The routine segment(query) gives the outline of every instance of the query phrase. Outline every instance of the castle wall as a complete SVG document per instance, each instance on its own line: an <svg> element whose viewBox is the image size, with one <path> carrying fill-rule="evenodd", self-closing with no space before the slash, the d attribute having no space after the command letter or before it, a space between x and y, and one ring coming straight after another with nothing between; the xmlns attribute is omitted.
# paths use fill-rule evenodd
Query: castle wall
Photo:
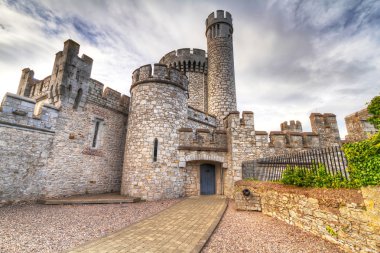
<svg viewBox="0 0 380 253"><path fill-rule="evenodd" d="M197 129L204 128L211 130L215 129L217 126L217 121L215 116L211 115L208 114L202 111L195 108L189 106L187 116L188 114L188 119L186 125L187 128Z"/></svg>
<svg viewBox="0 0 380 253"><path fill-rule="evenodd" d="M184 195L184 171L178 167L179 158L177 150L178 144L178 134L177 129L185 126L187 119L187 97L186 93L188 83L187 78L176 69L166 67L165 65L155 64L153 74L151 65L147 65L138 69L133 72L133 80L131 91L132 96L124 161L124 166L121 191L123 195L138 197L149 200L180 197ZM157 139L157 151L155 156L155 141Z"/></svg>
<svg viewBox="0 0 380 253"><path fill-rule="evenodd" d="M242 165L243 161L253 159L258 155L253 151L256 141L254 125L254 116L252 112L243 112L242 118L240 120L239 112L235 111L230 113L224 120L224 125L227 130L228 151L227 155L227 159L228 167L224 182L224 193L226 196L233 197L233 192L234 182L241 180L242 176Z"/></svg>
<svg viewBox="0 0 380 253"><path fill-rule="evenodd" d="M31 200L39 198L44 195L44 187L47 183L46 178L48 172L47 169L48 159L51 155L51 151L53 147L54 133L47 132L0 124L0 186L0 205L10 203L27 200Z"/></svg>
<svg viewBox="0 0 380 253"><path fill-rule="evenodd" d="M76 43L66 42L64 52L57 53L56 60L60 63L52 68L58 70L54 78L55 82L47 100L39 101L35 99L8 93L4 98L0 108L0 155L1 159L0 168L0 202L31 201L39 198L119 191L121 178L128 111L129 98L109 88L103 89L103 84L89 78L90 69L89 60L85 57L79 58L73 54L73 49L79 49ZM25 93L26 86L20 85L19 89L20 93ZM67 68L67 62L76 63ZM82 95L78 96L78 89L82 89ZM59 106L45 104L49 101ZM58 91L53 87L61 87ZM63 77L66 83L61 83ZM27 95L33 97L32 92Z"/></svg>

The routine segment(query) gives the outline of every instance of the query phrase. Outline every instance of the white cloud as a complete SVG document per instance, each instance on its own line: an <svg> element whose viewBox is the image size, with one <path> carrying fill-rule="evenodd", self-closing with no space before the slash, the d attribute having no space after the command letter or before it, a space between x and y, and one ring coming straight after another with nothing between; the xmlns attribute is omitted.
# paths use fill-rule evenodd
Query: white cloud
<svg viewBox="0 0 380 253"><path fill-rule="evenodd" d="M204 21L210 12L219 9L230 10L234 20L234 45L238 108L242 110L254 110L257 130L278 130L280 123L286 120L301 120L305 130L310 130L308 115L312 111L337 113L341 133L344 137L345 130L343 117L364 107L366 101L379 93L379 72L380 54L378 50L380 42L379 18L375 15L380 9L380 2L372 1L272 1L154 1L150 0L140 1L73 1L11 1L0 0L0 97L8 91L16 92L21 69L27 67L34 69L36 77L41 79L50 74L56 52L62 49L64 40L70 38L81 44L81 51L94 59L92 77L121 92L129 94L132 70L142 65L157 62L166 53L175 49L187 47L206 49L206 39L204 35Z"/></svg>

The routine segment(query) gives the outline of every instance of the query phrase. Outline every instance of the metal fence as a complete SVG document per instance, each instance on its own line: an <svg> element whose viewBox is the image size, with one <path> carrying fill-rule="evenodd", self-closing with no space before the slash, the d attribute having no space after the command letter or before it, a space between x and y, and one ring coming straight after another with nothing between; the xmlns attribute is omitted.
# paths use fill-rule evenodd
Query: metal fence
<svg viewBox="0 0 380 253"><path fill-rule="evenodd" d="M311 170L313 169L317 169L320 163L324 166L329 174L336 174L340 173L344 178L348 179L349 177L347 170L347 160L340 146L335 146L319 149L313 149L296 153L289 154L270 157L260 159L251 161L247 161L243 163L243 178L254 178L261 181L270 181L279 180L282 178L282 174L285 169L298 167Z"/></svg>

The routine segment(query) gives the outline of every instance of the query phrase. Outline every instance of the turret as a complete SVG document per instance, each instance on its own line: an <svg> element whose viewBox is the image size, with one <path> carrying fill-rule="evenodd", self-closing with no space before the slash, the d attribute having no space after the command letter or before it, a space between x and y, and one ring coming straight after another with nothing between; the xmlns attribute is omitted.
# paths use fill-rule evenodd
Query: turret
<svg viewBox="0 0 380 253"><path fill-rule="evenodd" d="M222 127L223 123L223 118L232 111L236 111L236 95L234 71L233 42L232 38L233 30L231 13L219 10L215 13L211 13L206 20L206 31L208 55L208 113L215 115L218 121L218 127Z"/></svg>
<svg viewBox="0 0 380 253"><path fill-rule="evenodd" d="M145 65L135 70L132 77L131 98L126 141L125 152L121 190L122 194L149 200L180 197L184 195L182 172L178 167L178 159L177 149L179 145L179 136L177 129L183 128L186 124L187 118L187 96L188 80L179 70L160 64L155 64L152 72L152 65Z"/></svg>
<svg viewBox="0 0 380 253"><path fill-rule="evenodd" d="M22 74L20 80L18 89L17 94L21 96L29 97L30 96L31 88L33 84L34 74L33 70L28 69L30 68L26 68L22 70Z"/></svg>
<svg viewBox="0 0 380 253"><path fill-rule="evenodd" d="M184 48L178 50L167 53L164 57L161 58L160 63L177 69L184 73L188 77L189 83L188 91L189 95L188 101L188 105L194 108L203 112L207 112L207 97L208 93L207 88L207 59L205 50L197 49Z"/></svg>
<svg viewBox="0 0 380 253"><path fill-rule="evenodd" d="M49 102L59 107L64 104L72 107L75 109L82 108L85 102L89 87L89 80L90 78L93 60L89 57L85 55L78 57L80 45L74 41L68 40L64 42L63 51L57 52L50 80L48 98L49 96Z"/></svg>

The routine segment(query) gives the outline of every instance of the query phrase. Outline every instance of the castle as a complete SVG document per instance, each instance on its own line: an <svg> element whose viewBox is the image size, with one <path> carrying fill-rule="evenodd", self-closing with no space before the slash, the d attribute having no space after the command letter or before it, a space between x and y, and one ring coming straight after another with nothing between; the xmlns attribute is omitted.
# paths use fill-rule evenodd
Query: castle
<svg viewBox="0 0 380 253"><path fill-rule="evenodd" d="M65 42L63 50L56 54L51 75L42 80L35 79L33 70L23 68L17 94L7 93L2 101L0 115L0 202L5 203L42 198L92 193L119 192L124 195L150 200L206 194L221 194L232 196L234 182L242 178L242 163L247 160L295 152L303 150L337 145L341 143L335 115L314 113L310 115L312 132L303 132L299 120L281 123L281 131L268 132L255 130L254 113L245 111L240 114L237 110L233 50L233 27L231 13L219 10L207 16L206 23L207 52L200 49L180 49L168 53L161 58L158 64L139 67L132 74L132 83L129 97L109 88L105 88L102 83L91 78L92 59L85 55L78 57L80 45L70 39Z"/></svg>

